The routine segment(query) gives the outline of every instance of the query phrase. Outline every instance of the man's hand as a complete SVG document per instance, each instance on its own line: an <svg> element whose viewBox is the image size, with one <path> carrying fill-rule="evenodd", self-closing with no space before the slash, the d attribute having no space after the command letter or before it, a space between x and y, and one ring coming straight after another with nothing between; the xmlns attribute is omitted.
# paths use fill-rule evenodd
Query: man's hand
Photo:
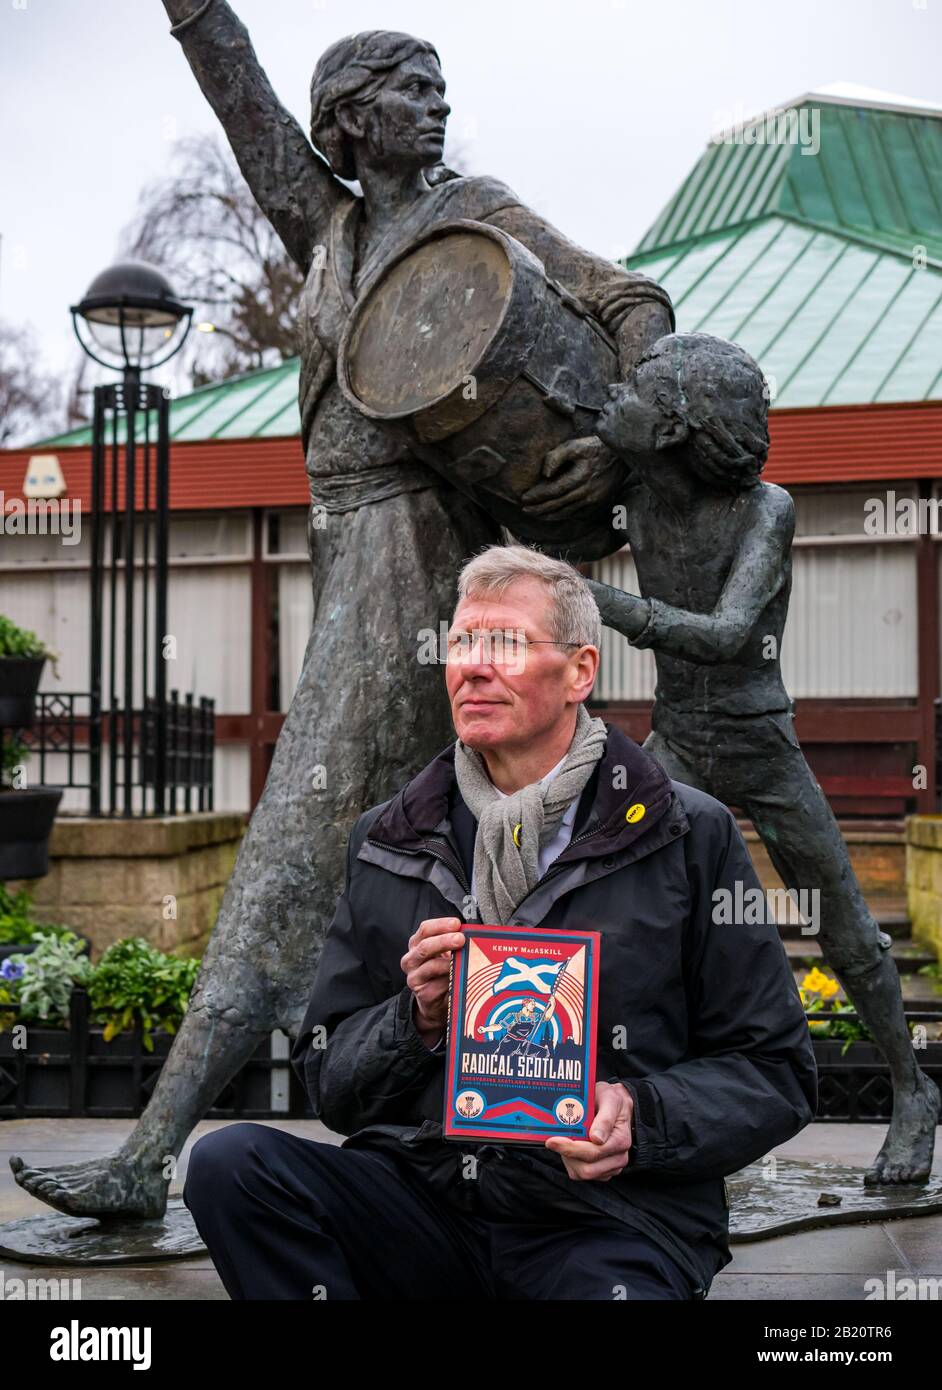
<svg viewBox="0 0 942 1390"><path fill-rule="evenodd" d="M414 996L414 1017L416 1028L428 1046L434 1046L446 1026L448 986L452 953L465 945L465 938L459 929L462 924L459 918L439 918L424 920L409 940L408 949L401 960L401 967L406 976L406 982Z"/></svg>
<svg viewBox="0 0 942 1390"><path fill-rule="evenodd" d="M620 1084L597 1082L595 1092L596 1114L589 1132L589 1141L569 1140L562 1136L554 1136L547 1139L545 1146L561 1156L571 1179L607 1181L622 1171L628 1161L631 1144L631 1120L633 1100L628 1090Z"/></svg>
<svg viewBox="0 0 942 1390"><path fill-rule="evenodd" d="M594 507L614 495L629 471L595 435L568 440L546 454L541 477L521 495L521 504L529 515L562 517Z"/></svg>

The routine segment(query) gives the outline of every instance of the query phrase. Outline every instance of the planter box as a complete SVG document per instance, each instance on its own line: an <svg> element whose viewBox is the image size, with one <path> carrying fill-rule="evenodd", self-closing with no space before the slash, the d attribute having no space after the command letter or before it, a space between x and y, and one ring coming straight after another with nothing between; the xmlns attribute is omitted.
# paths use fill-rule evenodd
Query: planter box
<svg viewBox="0 0 942 1390"><path fill-rule="evenodd" d="M819 1074L819 1099L816 1120L832 1122L889 1122L892 1109L892 1088L889 1070L881 1051L874 1043L863 1041L852 1042L842 1056L843 1040L814 1039L812 1044ZM942 1088L942 1042L929 1042L925 1048L916 1052L918 1066Z"/></svg>
<svg viewBox="0 0 942 1390"><path fill-rule="evenodd" d="M54 820L64 789L60 787L42 786L0 792L0 880L37 878L45 876L49 870L48 846Z"/></svg>
<svg viewBox="0 0 942 1390"><path fill-rule="evenodd" d="M145 1051L140 1027L105 1042L101 1025L88 1024L88 996L78 989L72 995L71 1028L57 1029L28 1025L28 1048L16 1050L10 1030L0 1034L0 1119L78 1116L108 1118L138 1117L146 1107L174 1038L166 1032L153 1033L154 1052ZM310 1115L309 1103L285 1055L278 1056L277 1034L261 1041L251 1057L218 1096L203 1118L282 1119ZM272 1104L272 1071L279 1073L278 1106Z"/></svg>
<svg viewBox="0 0 942 1390"><path fill-rule="evenodd" d="M0 728L19 729L32 726L35 715L35 698L46 657L42 656L35 658L13 657L0 657Z"/></svg>

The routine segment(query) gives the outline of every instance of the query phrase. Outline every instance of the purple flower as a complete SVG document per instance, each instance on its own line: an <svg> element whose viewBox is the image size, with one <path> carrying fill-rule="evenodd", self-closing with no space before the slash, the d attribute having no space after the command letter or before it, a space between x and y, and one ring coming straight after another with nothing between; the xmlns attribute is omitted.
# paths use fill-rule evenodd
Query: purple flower
<svg viewBox="0 0 942 1390"><path fill-rule="evenodd" d="M5 959L0 967L0 977L9 982L19 979L24 973L24 965L13 962L13 959L9 957Z"/></svg>

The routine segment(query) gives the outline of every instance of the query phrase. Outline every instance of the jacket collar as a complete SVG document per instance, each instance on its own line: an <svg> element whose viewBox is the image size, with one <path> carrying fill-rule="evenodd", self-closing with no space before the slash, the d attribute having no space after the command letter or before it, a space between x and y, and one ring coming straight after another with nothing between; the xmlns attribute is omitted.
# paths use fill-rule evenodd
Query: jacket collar
<svg viewBox="0 0 942 1390"><path fill-rule="evenodd" d="M668 813L678 828L675 834L687 829L686 817L663 767L617 727L606 722L608 734L597 772L594 799L586 817L584 804L580 804L573 841L554 864L610 856L642 840ZM456 785L454 766L455 747L451 744L399 791L370 828L369 839L401 850L421 850L432 839L442 840L451 829L450 808Z"/></svg>

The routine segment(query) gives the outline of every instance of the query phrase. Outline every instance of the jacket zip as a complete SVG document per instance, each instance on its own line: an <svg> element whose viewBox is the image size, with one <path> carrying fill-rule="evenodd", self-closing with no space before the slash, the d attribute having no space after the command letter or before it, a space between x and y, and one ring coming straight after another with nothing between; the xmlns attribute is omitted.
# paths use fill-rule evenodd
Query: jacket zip
<svg viewBox="0 0 942 1390"><path fill-rule="evenodd" d="M470 884L467 882L463 867L457 861L439 852L427 842L423 841L423 850L409 850L383 842L378 841L367 835L367 842L376 847L404 855L419 856L424 852L429 854L444 864L453 872L459 883L466 893L470 894Z"/></svg>

